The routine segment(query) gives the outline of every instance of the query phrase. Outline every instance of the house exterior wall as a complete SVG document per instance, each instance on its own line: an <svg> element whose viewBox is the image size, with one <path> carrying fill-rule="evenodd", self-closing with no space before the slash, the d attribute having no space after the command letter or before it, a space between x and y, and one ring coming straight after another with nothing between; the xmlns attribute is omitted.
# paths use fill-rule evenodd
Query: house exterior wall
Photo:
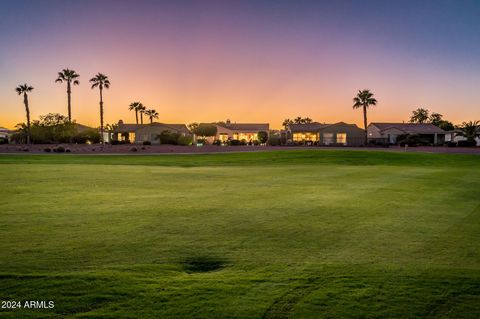
<svg viewBox="0 0 480 319"><path fill-rule="evenodd" d="M160 140L156 137L159 135L163 132L168 130L169 131L173 133L179 133L185 136L186 135L184 132L180 132L170 127L165 126L161 125L151 125L153 126L148 126L140 128L135 131L134 142L137 143L142 143L145 141L149 141L153 144L160 144Z"/></svg>
<svg viewBox="0 0 480 319"><path fill-rule="evenodd" d="M364 131L356 126L344 125L333 125L320 131L321 137L320 144L342 144L350 146L356 146L364 144Z"/></svg>

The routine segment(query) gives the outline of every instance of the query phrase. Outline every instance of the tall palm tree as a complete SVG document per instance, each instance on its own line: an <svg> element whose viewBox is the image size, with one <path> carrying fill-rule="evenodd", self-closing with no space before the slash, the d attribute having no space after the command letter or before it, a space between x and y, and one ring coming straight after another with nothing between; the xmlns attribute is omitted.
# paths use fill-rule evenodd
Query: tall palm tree
<svg viewBox="0 0 480 319"><path fill-rule="evenodd" d="M141 123L143 126L143 115L144 115L146 110L147 110L145 106L144 105L140 103L140 105L138 111L140 114Z"/></svg>
<svg viewBox="0 0 480 319"><path fill-rule="evenodd" d="M91 89L93 89L97 87L99 88L100 96L100 103L99 101L100 107L100 139L102 144L104 144L104 135L103 137L104 132L103 117L104 113L103 104L103 88L109 89L108 88L110 87L110 83L108 77L101 73L99 73L89 80L91 84L92 82Z"/></svg>
<svg viewBox="0 0 480 319"><path fill-rule="evenodd" d="M141 109L142 105L140 102L134 102L129 105L129 110L134 111L135 111L136 123L137 124L139 123L138 114L139 110Z"/></svg>
<svg viewBox="0 0 480 319"><path fill-rule="evenodd" d="M159 117L159 113L154 109L148 109L150 110L146 110L145 113L149 118L150 120L150 125L151 123L152 125L154 117L156 119L160 118Z"/></svg>
<svg viewBox="0 0 480 319"><path fill-rule="evenodd" d="M57 83L61 83L66 82L67 84L68 107L68 117L70 123L71 121L71 85L79 85L79 81L78 80L79 74L76 73L76 71L68 69L64 69L60 72L58 72L58 77L55 82Z"/></svg>
<svg viewBox="0 0 480 319"><path fill-rule="evenodd" d="M28 93L32 91L34 88L25 83L25 84L17 86L15 89L19 96L23 94L24 104L26 112L27 124L27 133L27 144L30 144L30 138L31 140L30 131L30 113L28 99Z"/></svg>
<svg viewBox="0 0 480 319"><path fill-rule="evenodd" d="M368 144L367 125L367 109L368 109L370 105L375 105L377 104L377 100L373 97L373 93L368 90L369 89L365 89L363 90L359 90L358 94L353 98L353 109L363 108L364 121L365 139L365 144Z"/></svg>

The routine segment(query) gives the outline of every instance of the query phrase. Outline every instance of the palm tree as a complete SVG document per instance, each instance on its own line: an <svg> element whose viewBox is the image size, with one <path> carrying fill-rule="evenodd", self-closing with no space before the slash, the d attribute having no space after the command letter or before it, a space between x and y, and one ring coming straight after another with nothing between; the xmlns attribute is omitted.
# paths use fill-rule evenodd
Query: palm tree
<svg viewBox="0 0 480 319"><path fill-rule="evenodd" d="M26 110L27 126L27 144L30 144L30 138L31 140L30 131L30 113L28 101L28 95L27 93L32 91L34 88L30 86L25 83L25 84L17 86L15 89L19 96L23 94L25 110Z"/></svg>
<svg viewBox="0 0 480 319"><path fill-rule="evenodd" d="M359 90L358 94L353 98L354 106L353 104L353 109L363 108L364 121L365 139L365 144L368 144L367 125L367 109L368 109L370 105L375 105L377 104L377 100L373 97L373 93L369 91L371 90L365 89L363 90Z"/></svg>
<svg viewBox="0 0 480 319"><path fill-rule="evenodd" d="M140 102L134 102L129 105L129 110L134 111L135 111L136 123L137 125L139 121L138 118L138 113L142 105Z"/></svg>
<svg viewBox="0 0 480 319"><path fill-rule="evenodd" d="M143 104L140 103L140 105L138 109L138 111L140 114L141 123L143 126L143 114L145 114L146 108Z"/></svg>
<svg viewBox="0 0 480 319"><path fill-rule="evenodd" d="M148 109L150 110L146 110L145 113L149 118L150 120L150 125L151 123L152 125L154 117L156 119L160 118L159 117L159 113L154 109Z"/></svg>
<svg viewBox="0 0 480 319"><path fill-rule="evenodd" d="M110 87L110 83L108 77L101 73L99 73L89 80L91 84L92 82L91 89L93 89L96 87L100 88L99 89L100 95L100 103L99 101L100 107L100 139L102 144L104 144L104 138L103 133L104 135L103 115L104 111L103 110L103 98L102 93L104 88L108 89Z"/></svg>
<svg viewBox="0 0 480 319"><path fill-rule="evenodd" d="M71 85L79 85L79 81L78 80L79 74L76 73L76 71L68 69L64 69L60 72L58 72L58 77L55 82L57 83L61 83L66 82L67 84L68 107L68 117L70 123L71 121Z"/></svg>
<svg viewBox="0 0 480 319"><path fill-rule="evenodd" d="M475 142L475 138L479 136L480 136L480 121L471 121L467 122L463 122L461 128L460 126L461 133L458 134L465 137L466 137L468 142Z"/></svg>

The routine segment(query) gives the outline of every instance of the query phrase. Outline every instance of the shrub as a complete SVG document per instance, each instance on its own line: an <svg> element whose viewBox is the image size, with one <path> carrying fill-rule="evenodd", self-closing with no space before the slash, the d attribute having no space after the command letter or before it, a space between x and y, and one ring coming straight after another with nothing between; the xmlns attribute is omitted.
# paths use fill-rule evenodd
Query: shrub
<svg viewBox="0 0 480 319"><path fill-rule="evenodd" d="M237 146L241 145L241 141L236 139L231 139L233 140L229 140L228 144L231 146Z"/></svg>
<svg viewBox="0 0 480 319"><path fill-rule="evenodd" d="M188 135L186 136L180 135L177 140L177 144L179 145L186 146L192 145L193 141L193 140L192 136Z"/></svg>
<svg viewBox="0 0 480 319"><path fill-rule="evenodd" d="M72 151L68 148L66 148L65 151L66 153L70 153Z"/></svg>
<svg viewBox="0 0 480 319"><path fill-rule="evenodd" d="M59 146L55 148L54 147L53 151L58 153L62 153L65 152L65 148L63 146Z"/></svg>
<svg viewBox="0 0 480 319"><path fill-rule="evenodd" d="M46 148L45 147L44 152L50 152L53 151L49 148Z"/></svg>
<svg viewBox="0 0 480 319"><path fill-rule="evenodd" d="M259 131L257 135L258 137L258 141L263 144L267 142L269 137L269 136L268 132L264 131L260 131L260 133Z"/></svg>
<svg viewBox="0 0 480 319"><path fill-rule="evenodd" d="M247 140L246 139L242 139L241 141L240 139L240 145L247 145Z"/></svg>
<svg viewBox="0 0 480 319"><path fill-rule="evenodd" d="M212 144L213 145L221 146L222 145L222 141L217 139L218 140L214 140Z"/></svg>
<svg viewBox="0 0 480 319"><path fill-rule="evenodd" d="M126 140L122 141L118 140L113 140L109 143L112 145L119 145L130 144L130 141Z"/></svg>
<svg viewBox="0 0 480 319"><path fill-rule="evenodd" d="M149 141L143 141L143 143L141 144L146 145L151 145L151 142Z"/></svg>
<svg viewBox="0 0 480 319"><path fill-rule="evenodd" d="M277 135L270 135L269 140L268 138L267 144L271 146L280 146L282 144L281 141L281 137Z"/></svg>
<svg viewBox="0 0 480 319"><path fill-rule="evenodd" d="M446 146L449 147L455 147L457 146L457 142L451 141L450 141L446 143Z"/></svg>
<svg viewBox="0 0 480 319"><path fill-rule="evenodd" d="M0 138L0 144L8 144L8 139L4 138Z"/></svg>
<svg viewBox="0 0 480 319"><path fill-rule="evenodd" d="M136 147L133 147L129 150L132 152L137 152L138 151Z"/></svg>
<svg viewBox="0 0 480 319"><path fill-rule="evenodd" d="M413 146L430 145L431 143L430 139L427 137L423 137L417 134L411 134L409 135L405 135L399 136L397 140L401 147L402 146L406 146L404 145Z"/></svg>
<svg viewBox="0 0 480 319"><path fill-rule="evenodd" d="M159 139L160 143L163 144L177 145L178 143L178 139L180 136L181 135L177 133L173 133L167 130L166 130L157 136L157 139Z"/></svg>
<svg viewBox="0 0 480 319"><path fill-rule="evenodd" d="M462 140L458 141L457 145L460 147L471 147L476 146L476 141L468 140Z"/></svg>
<svg viewBox="0 0 480 319"><path fill-rule="evenodd" d="M261 144L261 142L257 140L254 140L253 143L253 145L257 146Z"/></svg>

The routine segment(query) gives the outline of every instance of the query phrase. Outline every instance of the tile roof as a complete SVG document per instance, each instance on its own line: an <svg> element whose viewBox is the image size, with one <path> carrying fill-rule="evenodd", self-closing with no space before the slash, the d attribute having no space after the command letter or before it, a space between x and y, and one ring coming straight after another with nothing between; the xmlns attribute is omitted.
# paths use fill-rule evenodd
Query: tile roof
<svg viewBox="0 0 480 319"><path fill-rule="evenodd" d="M299 124L291 124L290 123L289 128L291 132L317 132L321 130L326 129L329 127L336 126L351 126L357 128L359 128L354 124L349 124L344 122L340 122L332 124L323 123L315 122L311 122L313 123Z"/></svg>
<svg viewBox="0 0 480 319"><path fill-rule="evenodd" d="M375 126L382 131L393 128L404 132L407 134L445 134L445 131L434 125L429 123L376 123L374 122L370 124Z"/></svg>
<svg viewBox="0 0 480 319"><path fill-rule="evenodd" d="M253 132L264 131L269 131L269 124L267 123L214 123L217 125L233 131Z"/></svg>

